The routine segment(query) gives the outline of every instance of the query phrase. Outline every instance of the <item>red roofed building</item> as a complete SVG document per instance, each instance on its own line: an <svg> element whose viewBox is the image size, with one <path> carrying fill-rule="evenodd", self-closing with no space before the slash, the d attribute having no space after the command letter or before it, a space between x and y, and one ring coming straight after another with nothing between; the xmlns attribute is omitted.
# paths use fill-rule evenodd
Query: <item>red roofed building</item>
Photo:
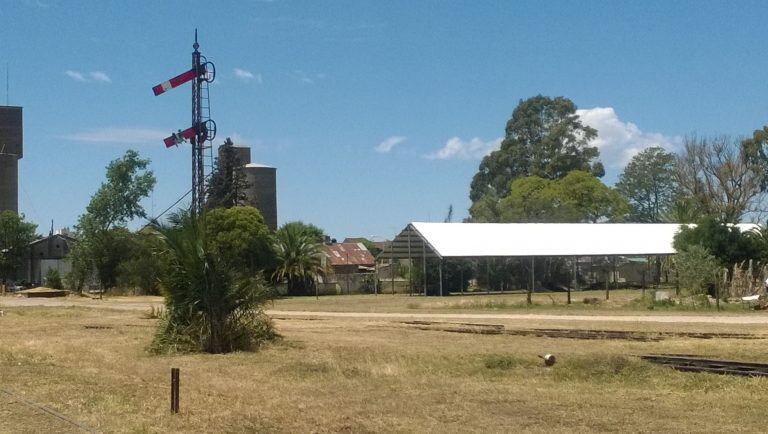
<svg viewBox="0 0 768 434"><path fill-rule="evenodd" d="M334 274L351 274L361 272L372 271L375 266L375 259L362 243L334 243L323 245L323 265L332 269Z"/></svg>

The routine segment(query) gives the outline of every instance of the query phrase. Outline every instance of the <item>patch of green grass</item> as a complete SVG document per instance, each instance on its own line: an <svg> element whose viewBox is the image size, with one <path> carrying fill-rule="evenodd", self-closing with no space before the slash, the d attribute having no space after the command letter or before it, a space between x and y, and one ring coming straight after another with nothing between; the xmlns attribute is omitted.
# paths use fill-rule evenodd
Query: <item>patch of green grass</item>
<svg viewBox="0 0 768 434"><path fill-rule="evenodd" d="M491 354L484 357L483 363L485 368L493 370L508 370L519 367L528 366L531 364L527 360L517 357L504 354Z"/></svg>
<svg viewBox="0 0 768 434"><path fill-rule="evenodd" d="M632 356L620 355L609 355L595 354L587 356L565 357L560 359L556 365L551 368L552 378L558 381L567 381L612 382L617 381L627 383L640 383L645 381L661 368Z"/></svg>

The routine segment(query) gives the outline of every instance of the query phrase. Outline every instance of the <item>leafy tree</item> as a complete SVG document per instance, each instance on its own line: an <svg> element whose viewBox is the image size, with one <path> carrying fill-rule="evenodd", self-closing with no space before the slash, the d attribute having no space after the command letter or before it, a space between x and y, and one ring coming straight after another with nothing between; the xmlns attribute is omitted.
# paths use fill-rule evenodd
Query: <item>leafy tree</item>
<svg viewBox="0 0 768 434"><path fill-rule="evenodd" d="M81 287L94 270L104 290L116 285L118 264L127 258L129 251L126 241L130 234L125 225L136 217L147 217L140 201L151 193L156 181L152 171L147 169L150 161L139 157L137 151L127 150L123 157L112 161L106 168L106 180L92 197L85 213L80 216L76 228L78 241L70 254L74 274L68 280Z"/></svg>
<svg viewBox="0 0 768 434"><path fill-rule="evenodd" d="M246 192L249 187L245 173L242 168L243 164L235 149L234 144L230 138L227 138L219 150L212 173L207 183L207 187L206 208L210 209L219 207L228 208L239 205L245 205L247 198Z"/></svg>
<svg viewBox="0 0 768 434"><path fill-rule="evenodd" d="M525 223L540 222L560 222L576 220L575 212L570 202L561 196L562 191L556 182L536 176L518 178L511 182L509 194L501 200L498 206L501 217L500 221Z"/></svg>
<svg viewBox="0 0 768 434"><path fill-rule="evenodd" d="M637 222L657 223L663 220L663 213L672 207L677 190L675 179L676 161L676 156L658 147L650 147L635 155L624 169L616 186L616 190L628 200L630 207L629 220Z"/></svg>
<svg viewBox="0 0 768 434"><path fill-rule="evenodd" d="M501 200L498 206L501 221L510 222L596 222L604 220L620 221L629 209L627 203L617 192L606 186L598 179L589 173L581 171L573 171L560 180L549 180L534 176L519 178L512 182L509 195Z"/></svg>
<svg viewBox="0 0 768 434"><path fill-rule="evenodd" d="M371 254L374 258L378 256L382 251L382 249L378 247L372 241L365 238L363 238L361 242Z"/></svg>
<svg viewBox="0 0 768 434"><path fill-rule="evenodd" d="M150 162L149 158L143 160L135 150L127 150L123 157L112 161L106 168L106 180L92 197L85 214L81 215L77 226L77 230L105 230L124 225L135 218L143 218L147 216L140 202L143 198L148 197L153 190L156 180L151 170L146 170Z"/></svg>
<svg viewBox="0 0 768 434"><path fill-rule="evenodd" d="M539 95L520 102L513 112L511 119L507 123L504 138L499 149L484 157L472 181L470 188L470 198L474 204L486 196L501 198L508 194L511 181L518 177L535 176L547 179L556 179L564 177L571 170L582 170L590 172L599 177L605 173L602 164L596 161L599 155L598 148L589 145L597 136L597 130L582 124L576 112L576 105L567 98L561 97L552 98Z"/></svg>
<svg viewBox="0 0 768 434"><path fill-rule="evenodd" d="M760 259L766 256L765 246L757 238L746 233L742 233L738 227L722 223L710 216L703 219L694 227L683 226L679 233L675 235L673 245L676 251L681 252L689 250L694 246L701 246L716 258L721 266L732 269L733 265L751 259Z"/></svg>
<svg viewBox="0 0 768 434"><path fill-rule="evenodd" d="M207 235L212 253L225 259L236 269L252 274L274 268L275 264L274 241L273 236L259 211L255 208L248 206L237 206L229 208L216 208L208 211L205 215Z"/></svg>
<svg viewBox="0 0 768 434"><path fill-rule="evenodd" d="M722 136L713 138L686 138L683 152L678 156L675 174L681 195L694 200L696 209L703 215L711 215L725 222L738 223L746 214L763 211L765 194L766 174L762 163L756 160L749 146L744 146L728 137Z"/></svg>
<svg viewBox="0 0 768 434"><path fill-rule="evenodd" d="M18 215L12 211L2 211L0 214L0 275L4 282L8 279L15 278L20 268L23 264L23 253L26 246L37 238L36 233L37 225L26 221L23 214Z"/></svg>
<svg viewBox="0 0 768 434"><path fill-rule="evenodd" d="M273 339L276 335L269 317L263 312L263 304L273 296L273 292L267 289L263 277L246 275L233 267L229 260L211 251L205 217L194 218L189 212L182 212L171 217L169 225L152 224L166 247L170 266L160 279L165 297L166 315L155 337L152 348L156 352L185 351L202 351L212 353L224 353L233 351L254 349L267 340Z"/></svg>
<svg viewBox="0 0 768 434"><path fill-rule="evenodd" d="M677 254L675 262L679 280L681 287L690 295L700 295L705 294L708 288L712 285L716 284L720 268L718 261L705 247L698 245L693 245Z"/></svg>
<svg viewBox="0 0 768 434"><path fill-rule="evenodd" d="M573 171L557 182L563 192L562 195L576 211L580 221L594 223L606 219L613 221L622 221L628 210L628 205L625 199L614 190L604 184L592 174L582 171Z"/></svg>
<svg viewBox="0 0 768 434"><path fill-rule="evenodd" d="M479 199L473 202L469 210L470 217L466 222L474 222L483 223L498 222L502 221L500 199L494 194L489 192L480 197Z"/></svg>
<svg viewBox="0 0 768 434"><path fill-rule="evenodd" d="M307 228L312 225L306 225L300 222L291 222L283 225L276 233L275 249L277 260L277 266L273 277L278 281L287 281L288 295L308 295L316 284L316 279L322 272L320 243L317 238L317 234Z"/></svg>
<svg viewBox="0 0 768 434"><path fill-rule="evenodd" d="M146 295L158 295L160 291L159 281L160 277L168 268L168 256L165 252L165 247L163 243L150 228L144 228L125 237L128 250L126 257L120 261L117 270L117 285L124 288L132 288Z"/></svg>
<svg viewBox="0 0 768 434"><path fill-rule="evenodd" d="M305 234L315 243L319 244L323 243L325 238L325 234L324 230L313 224L309 223L305 223L301 221L292 221L284 224L281 228L285 230L289 228L293 231L299 232Z"/></svg>

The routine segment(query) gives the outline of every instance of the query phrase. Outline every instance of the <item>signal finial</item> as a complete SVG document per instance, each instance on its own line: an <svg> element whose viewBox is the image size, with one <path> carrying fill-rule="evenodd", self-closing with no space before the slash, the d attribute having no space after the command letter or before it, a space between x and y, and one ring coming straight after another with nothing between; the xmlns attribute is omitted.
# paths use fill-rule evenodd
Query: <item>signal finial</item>
<svg viewBox="0 0 768 434"><path fill-rule="evenodd" d="M197 51L199 47L198 41L197 38L197 29L195 29L195 41L193 45L194 50Z"/></svg>

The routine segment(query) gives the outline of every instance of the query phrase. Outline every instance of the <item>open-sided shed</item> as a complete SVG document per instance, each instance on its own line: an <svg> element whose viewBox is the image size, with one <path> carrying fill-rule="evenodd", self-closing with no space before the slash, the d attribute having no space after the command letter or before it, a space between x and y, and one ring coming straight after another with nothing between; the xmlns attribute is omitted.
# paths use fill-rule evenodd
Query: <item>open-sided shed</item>
<svg viewBox="0 0 768 434"><path fill-rule="evenodd" d="M619 256L661 256L674 254L673 238L680 229L681 224L614 223L447 223L411 222L396 236L389 248L384 250L378 257L386 259L422 259L423 274L426 274L426 259L437 259L440 277L439 288L443 295L442 269L443 261L448 258L494 258L503 257L532 258L540 257ZM739 224L739 228L744 231L756 228L755 224ZM533 265L530 272L533 279ZM423 289L426 295L426 282Z"/></svg>

